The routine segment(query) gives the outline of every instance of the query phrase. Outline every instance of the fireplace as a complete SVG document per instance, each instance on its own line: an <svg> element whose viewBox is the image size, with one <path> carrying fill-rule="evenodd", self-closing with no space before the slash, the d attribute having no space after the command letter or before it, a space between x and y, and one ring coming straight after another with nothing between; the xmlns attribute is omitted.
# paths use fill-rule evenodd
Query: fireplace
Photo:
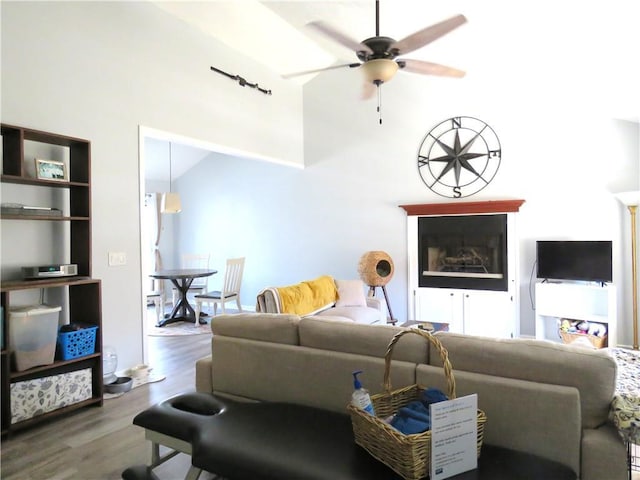
<svg viewBox="0 0 640 480"><path fill-rule="evenodd" d="M418 217L418 277L417 282L419 287L453 288L506 291L508 286L507 263L507 214L493 215L463 215Z"/></svg>
<svg viewBox="0 0 640 480"><path fill-rule="evenodd" d="M447 323L450 331L465 334L512 338L519 336L518 257L516 226L516 215L525 200L497 200L490 201L400 205L407 213L408 292L407 318L412 320Z"/></svg>

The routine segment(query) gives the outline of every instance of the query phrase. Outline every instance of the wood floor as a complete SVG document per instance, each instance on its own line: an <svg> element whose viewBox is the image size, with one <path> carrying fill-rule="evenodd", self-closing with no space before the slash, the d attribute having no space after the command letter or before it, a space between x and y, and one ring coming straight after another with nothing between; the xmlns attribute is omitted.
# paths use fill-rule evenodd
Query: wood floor
<svg viewBox="0 0 640 480"><path fill-rule="evenodd" d="M118 398L105 400L103 407L92 407L81 410L74 414L12 435L1 443L1 475L2 480L57 479L89 480L120 479L122 471L132 465L149 464L150 444L145 440L143 430L131 423L135 415L149 406L178 393L195 390L195 360L210 354L211 335L203 335L168 337L149 337L149 362L155 373L166 375L166 380L141 386ZM154 470L163 479L184 479L191 460L185 455L180 455ZM214 475L203 473L201 480L216 479Z"/></svg>

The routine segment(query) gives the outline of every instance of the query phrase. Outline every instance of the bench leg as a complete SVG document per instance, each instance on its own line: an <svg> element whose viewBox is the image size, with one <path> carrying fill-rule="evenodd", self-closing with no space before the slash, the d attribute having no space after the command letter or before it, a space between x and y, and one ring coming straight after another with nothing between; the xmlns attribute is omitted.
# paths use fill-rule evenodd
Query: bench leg
<svg viewBox="0 0 640 480"><path fill-rule="evenodd" d="M150 468L154 468L162 464L171 459L180 453L191 454L191 445L187 442L182 441L154 431L146 429L145 434L147 440L151 441L151 463ZM192 465L185 476L185 480L197 480L202 472L202 469L197 468ZM162 456L159 449L161 445L171 450Z"/></svg>
<svg viewBox="0 0 640 480"><path fill-rule="evenodd" d="M193 466L191 466L185 478L185 480L197 480L199 477L202 471L202 469L197 468Z"/></svg>

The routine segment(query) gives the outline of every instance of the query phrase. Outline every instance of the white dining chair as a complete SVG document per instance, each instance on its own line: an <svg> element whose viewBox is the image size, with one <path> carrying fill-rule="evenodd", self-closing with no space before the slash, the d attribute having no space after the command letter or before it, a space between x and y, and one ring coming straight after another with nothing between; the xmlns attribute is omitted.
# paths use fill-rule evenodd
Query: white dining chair
<svg viewBox="0 0 640 480"><path fill-rule="evenodd" d="M155 311L157 319L156 323L159 324L163 318L164 312L163 306L164 302L164 295L159 291L151 291L146 294L147 304L152 302L155 307Z"/></svg>
<svg viewBox="0 0 640 480"><path fill-rule="evenodd" d="M195 324L199 326L199 319L202 309L202 304L205 303L209 304L213 303L214 315L217 315L217 305L220 304L222 313L226 313L225 304L235 300L238 310L242 312L240 297L240 292L245 260L244 256L240 258L227 259L222 290L218 291L213 291L195 295L195 313L196 317Z"/></svg>
<svg viewBox="0 0 640 480"><path fill-rule="evenodd" d="M209 269L210 254L182 254L181 259L181 268L196 269ZM208 277L195 278L189 288L189 292L202 293L206 292L208 285ZM179 291L175 287L173 287L172 294L172 303L174 307L178 301Z"/></svg>

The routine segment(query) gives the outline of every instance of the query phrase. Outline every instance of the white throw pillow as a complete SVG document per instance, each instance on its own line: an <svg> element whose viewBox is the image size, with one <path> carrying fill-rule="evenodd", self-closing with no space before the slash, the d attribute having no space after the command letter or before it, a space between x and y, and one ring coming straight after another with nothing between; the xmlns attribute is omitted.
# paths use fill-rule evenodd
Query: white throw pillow
<svg viewBox="0 0 640 480"><path fill-rule="evenodd" d="M360 280L336 280L336 284L338 292L338 299L336 302L336 307L357 306L367 306L364 291L364 283Z"/></svg>

